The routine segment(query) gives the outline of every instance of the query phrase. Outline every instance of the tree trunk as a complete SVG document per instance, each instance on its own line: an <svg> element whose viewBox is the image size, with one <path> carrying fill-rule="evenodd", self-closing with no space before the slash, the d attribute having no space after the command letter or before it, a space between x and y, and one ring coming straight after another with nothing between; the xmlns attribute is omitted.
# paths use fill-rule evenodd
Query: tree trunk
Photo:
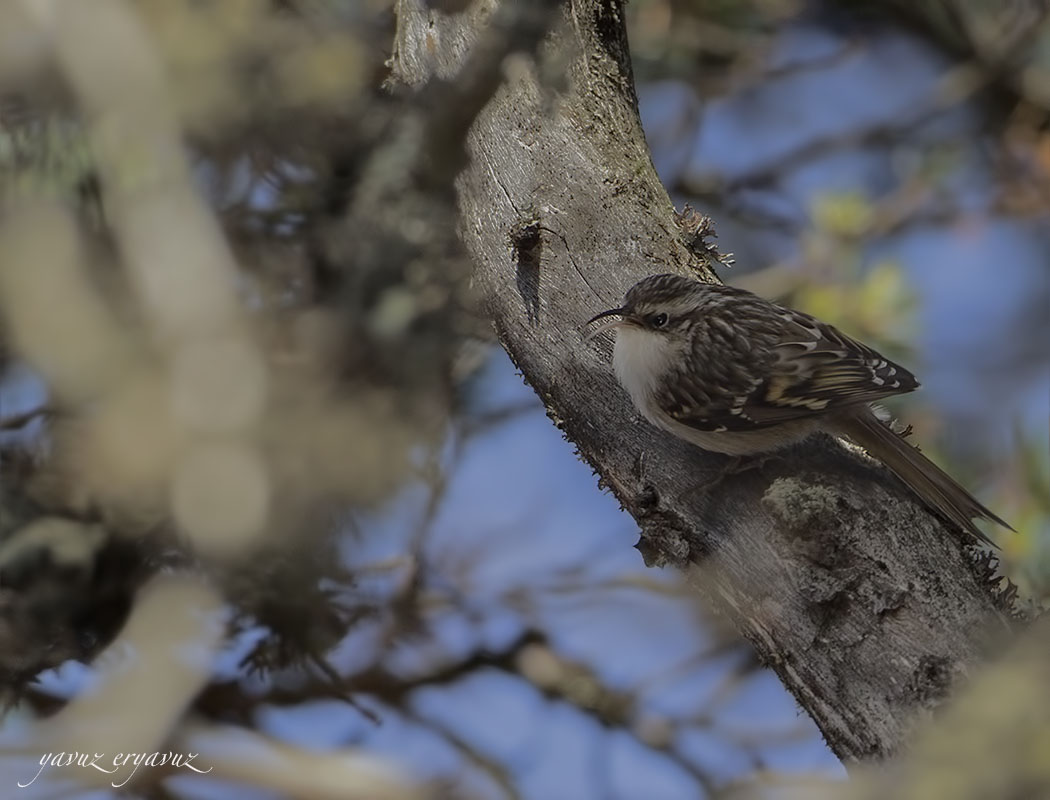
<svg viewBox="0 0 1050 800"><path fill-rule="evenodd" d="M958 536L920 506L887 471L828 437L816 437L760 468L728 477L711 490L697 489L716 475L724 460L661 433L640 419L610 370L611 341L583 342L579 326L595 312L617 305L627 287L648 273L707 269L684 241L671 204L654 171L638 117L621 1L573 0L562 8L536 63L518 54L503 61L505 81L475 120L467 138L468 165L458 180L462 238L475 264L475 283L483 309L492 317L501 342L548 409L548 413L641 527L640 549L648 564L683 568L700 598L727 614L817 723L834 752L845 760L886 757L897 749L922 710L933 708L957 679L983 658L990 631L1003 631L1005 616L983 564L967 553ZM507 21L491 1L480 0L468 11L449 16L416 0L398 0L398 37L392 63L396 77L413 87L432 81L423 94L455 84L461 64L473 70L471 43Z"/></svg>

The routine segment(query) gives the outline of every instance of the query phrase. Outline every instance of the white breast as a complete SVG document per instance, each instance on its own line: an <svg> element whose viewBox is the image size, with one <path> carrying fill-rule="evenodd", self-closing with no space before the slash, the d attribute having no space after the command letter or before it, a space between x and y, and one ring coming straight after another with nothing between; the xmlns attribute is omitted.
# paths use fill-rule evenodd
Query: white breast
<svg viewBox="0 0 1050 800"><path fill-rule="evenodd" d="M741 455L778 449L806 437L817 429L816 420L807 418L753 431L729 432L701 431L678 422L653 404L652 400L661 382L687 356L669 338L656 333L625 325L617 329L613 363L617 378L629 394L635 406L650 423L706 450L733 455Z"/></svg>
<svg viewBox="0 0 1050 800"><path fill-rule="evenodd" d="M626 325L617 329L614 351L613 364L617 378L630 395L635 406L652 423L660 425L659 414L651 405L650 401L657 389L660 381L673 368L675 359L678 355L671 341L665 336Z"/></svg>

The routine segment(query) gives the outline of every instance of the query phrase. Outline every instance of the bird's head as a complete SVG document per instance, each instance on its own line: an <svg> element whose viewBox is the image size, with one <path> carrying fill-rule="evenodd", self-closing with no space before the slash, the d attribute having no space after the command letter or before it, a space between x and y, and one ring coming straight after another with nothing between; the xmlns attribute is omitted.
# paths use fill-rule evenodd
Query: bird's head
<svg viewBox="0 0 1050 800"><path fill-rule="evenodd" d="M587 325L608 317L618 317L594 329L586 338L591 338L605 331L616 329L629 329L633 332L643 332L663 337L685 336L701 305L703 284L693 279L671 274L659 274L647 277L636 283L627 293L622 306L601 312L590 319Z"/></svg>

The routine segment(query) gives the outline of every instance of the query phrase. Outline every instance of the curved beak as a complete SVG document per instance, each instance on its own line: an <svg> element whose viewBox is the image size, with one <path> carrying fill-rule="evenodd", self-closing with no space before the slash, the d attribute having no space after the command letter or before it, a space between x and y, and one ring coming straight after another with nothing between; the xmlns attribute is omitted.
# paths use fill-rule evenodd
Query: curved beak
<svg viewBox="0 0 1050 800"><path fill-rule="evenodd" d="M621 316L625 314L626 308L613 308L599 313L587 321L586 326L598 320L610 316Z"/></svg>
<svg viewBox="0 0 1050 800"><path fill-rule="evenodd" d="M622 319L615 320L602 325L585 335L585 340L589 340L599 335L604 332L617 328L630 321L626 316L626 308L614 308L599 313L587 321L584 326L589 325L600 319L612 316L620 316Z"/></svg>

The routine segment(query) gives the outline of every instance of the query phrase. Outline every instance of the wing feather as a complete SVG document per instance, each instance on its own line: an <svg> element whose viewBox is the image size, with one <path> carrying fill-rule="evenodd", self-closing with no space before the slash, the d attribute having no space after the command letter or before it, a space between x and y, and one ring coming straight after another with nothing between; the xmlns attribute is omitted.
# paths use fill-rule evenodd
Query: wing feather
<svg viewBox="0 0 1050 800"><path fill-rule="evenodd" d="M715 297L695 327L690 361L661 385L660 403L675 420L703 431L746 431L808 417L852 405L866 403L915 390L919 384L909 371L829 325L803 313L776 305L743 290L714 285L708 288Z"/></svg>

